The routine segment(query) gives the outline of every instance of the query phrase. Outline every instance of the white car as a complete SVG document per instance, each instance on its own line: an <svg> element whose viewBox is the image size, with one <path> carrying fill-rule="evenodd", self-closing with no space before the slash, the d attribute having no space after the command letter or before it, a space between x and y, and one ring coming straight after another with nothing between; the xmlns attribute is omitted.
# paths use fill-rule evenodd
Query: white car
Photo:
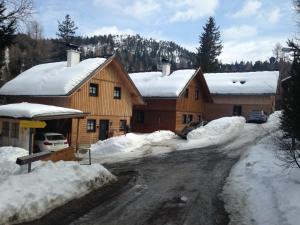
<svg viewBox="0 0 300 225"><path fill-rule="evenodd" d="M34 142L35 148L39 151L57 151L63 149L70 147L69 146L67 139L62 134L58 133L39 133L35 134Z"/></svg>

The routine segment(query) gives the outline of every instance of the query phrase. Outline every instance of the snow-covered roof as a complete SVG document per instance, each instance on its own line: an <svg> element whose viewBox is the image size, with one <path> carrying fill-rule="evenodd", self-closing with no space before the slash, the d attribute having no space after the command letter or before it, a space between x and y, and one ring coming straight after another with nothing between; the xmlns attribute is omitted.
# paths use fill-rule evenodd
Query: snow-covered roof
<svg viewBox="0 0 300 225"><path fill-rule="evenodd" d="M208 73L204 74L209 89L211 94L271 94L275 94L277 89L279 75L279 71L262 71L258 72L247 72L225 73Z"/></svg>
<svg viewBox="0 0 300 225"><path fill-rule="evenodd" d="M67 115L74 114L83 114L83 112L79 110L48 105L40 104L36 104L24 102L23 103L19 103L3 105L0 106L0 117L24 118L44 117L49 116Z"/></svg>
<svg viewBox="0 0 300 225"><path fill-rule="evenodd" d="M174 72L167 76L163 76L161 72L147 72L133 73L129 74L129 75L140 92L144 97L177 97L182 91L186 85L193 76L197 70L191 69L185 69L183 70L178 70Z"/></svg>
<svg viewBox="0 0 300 225"><path fill-rule="evenodd" d="M86 78L97 68L107 60L104 58L91 58L82 61L79 63L71 67L67 67L67 61L42 64L38 65L31 68L25 71L15 78L4 85L0 90L0 95L66 95Z"/></svg>

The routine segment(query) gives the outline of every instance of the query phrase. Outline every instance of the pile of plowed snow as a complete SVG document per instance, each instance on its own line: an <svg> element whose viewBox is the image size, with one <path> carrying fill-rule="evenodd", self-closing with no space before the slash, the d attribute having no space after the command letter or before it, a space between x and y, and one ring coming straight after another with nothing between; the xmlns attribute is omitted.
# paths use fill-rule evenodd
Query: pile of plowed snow
<svg viewBox="0 0 300 225"><path fill-rule="evenodd" d="M181 149L199 148L203 147L220 145L225 144L229 142L239 136L244 127L246 121L244 117L222 117L224 118L217 119L210 122L205 126L196 129L190 132L187 136L187 143L182 144L178 147Z"/></svg>
<svg viewBox="0 0 300 225"><path fill-rule="evenodd" d="M33 169L31 173L27 173L27 166L18 166L15 162L17 157L27 155L28 151L19 148L9 147L2 147L0 150L0 173L1 177L0 184L0 191L1 195L0 202L0 224L7 224L33 220L42 216L57 207L63 205L74 198L78 198L103 185L116 179L109 171L99 164L94 164L89 166L85 165L81 165L77 162L67 162L61 161L54 163L50 161L46 162L40 161L33 163Z"/></svg>
<svg viewBox="0 0 300 225"><path fill-rule="evenodd" d="M176 136L173 132L169 131L158 131L148 134L140 134L128 133L128 134L116 137L113 137L103 141L99 141L95 144L91 146L92 156L98 155L102 155L113 154L123 152L130 152L136 150L141 147L145 145L148 145L165 140L176 138Z"/></svg>

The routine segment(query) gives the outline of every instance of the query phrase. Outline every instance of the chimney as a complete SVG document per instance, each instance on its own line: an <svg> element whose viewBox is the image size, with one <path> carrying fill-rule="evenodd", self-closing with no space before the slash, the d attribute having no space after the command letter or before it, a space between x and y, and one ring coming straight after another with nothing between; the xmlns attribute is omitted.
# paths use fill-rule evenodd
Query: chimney
<svg viewBox="0 0 300 225"><path fill-rule="evenodd" d="M71 67L79 63L80 61L80 52L76 50L70 49L72 50L67 50L67 67Z"/></svg>
<svg viewBox="0 0 300 225"><path fill-rule="evenodd" d="M166 76L170 75L171 65L168 60L164 59L162 59L162 76Z"/></svg>

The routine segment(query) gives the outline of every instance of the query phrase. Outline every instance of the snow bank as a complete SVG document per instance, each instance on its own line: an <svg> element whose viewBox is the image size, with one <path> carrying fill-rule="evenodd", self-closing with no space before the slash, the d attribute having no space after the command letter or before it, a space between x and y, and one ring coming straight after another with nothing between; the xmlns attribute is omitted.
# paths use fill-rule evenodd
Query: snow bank
<svg viewBox="0 0 300 225"><path fill-rule="evenodd" d="M210 122L205 126L201 127L190 132L187 136L187 143L182 144L178 147L181 149L186 149L195 148L225 144L239 136L243 130L245 123L245 117L222 117L224 118L217 119Z"/></svg>
<svg viewBox="0 0 300 225"><path fill-rule="evenodd" d="M300 218L300 171L297 167L286 170L280 166L283 163L276 157L275 152L278 148L274 143L274 137L268 136L247 151L239 162L234 167L231 172L223 191L223 197L225 201L225 209L229 212L231 221L230 224L249 225L276 225L280 224L289 225L299 224ZM277 132L277 136L279 136L280 132Z"/></svg>
<svg viewBox="0 0 300 225"><path fill-rule="evenodd" d="M114 137L108 139L103 141L99 141L91 146L92 155L105 155L114 154L122 152L130 152L136 150L141 147L145 145L151 144L165 140L175 138L176 136L173 132L169 131L158 131L148 134L139 134L129 133L125 135Z"/></svg>
<svg viewBox="0 0 300 225"><path fill-rule="evenodd" d="M40 217L57 207L62 205L75 198L78 198L103 185L116 179L113 175L100 164L94 164L90 166L81 165L77 162L68 162L60 161L55 163L51 162L41 162L35 163L32 172L28 174L21 170L18 171L18 166L13 167L9 174L5 172L5 167L11 167L10 163L15 162L16 157L29 153L18 148L6 147L0 149L1 171L6 174L6 179L3 179L0 185L1 200L0 201L0 224L14 223L19 222L32 220Z"/></svg>
<svg viewBox="0 0 300 225"><path fill-rule="evenodd" d="M20 166L16 164L16 158L28 155L28 151L24 149L20 148L12 147L0 147L0 184L9 176L13 174L20 173Z"/></svg>

